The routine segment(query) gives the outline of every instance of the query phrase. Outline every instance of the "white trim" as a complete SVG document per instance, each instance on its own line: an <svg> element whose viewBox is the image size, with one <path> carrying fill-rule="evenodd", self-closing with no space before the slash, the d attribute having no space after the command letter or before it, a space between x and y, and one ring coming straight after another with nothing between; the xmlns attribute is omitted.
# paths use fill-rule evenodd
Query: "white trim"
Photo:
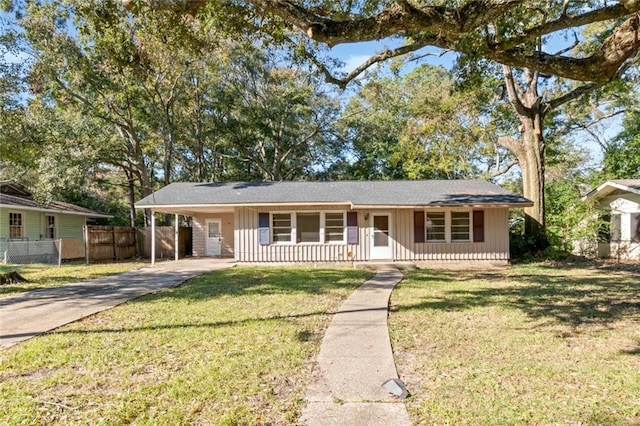
<svg viewBox="0 0 640 426"><path fill-rule="evenodd" d="M177 261L179 260L179 215L175 213L174 222L175 227L174 232L174 260Z"/></svg>
<svg viewBox="0 0 640 426"><path fill-rule="evenodd" d="M169 204L135 205L135 209L143 209L156 208L156 212L171 213L176 213L170 209L182 209L186 210L191 209L222 208L234 209L232 208L245 207L249 208L262 207L266 208L273 207L292 207L290 208L310 206L314 207L329 206L347 206L347 210L356 210L379 209L387 210L392 209L449 209L462 208L481 209L531 207L534 203L519 203L471 204L422 204L400 205L389 205L363 204L359 205L344 201L337 201L333 202L279 202L239 203L227 204L223 203L215 204Z"/></svg>
<svg viewBox="0 0 640 426"><path fill-rule="evenodd" d="M328 210L322 212L321 223L322 228L321 229L322 236L321 240L321 244L325 244L329 245L334 244L338 245L343 244L347 244L347 216L346 218L347 211L343 210ZM343 222L342 231L343 236L342 240L338 241L326 241L326 213L335 214L342 213L342 218Z"/></svg>
<svg viewBox="0 0 640 426"><path fill-rule="evenodd" d="M170 208L180 208L184 209L193 208L204 208L213 207L218 208L225 207L229 208L240 207L285 207L320 206L329 206L344 205L353 208L353 203L346 201L336 201L332 202L267 202L245 203L240 203L192 204L164 204L142 205L134 204L135 209L148 209L153 207ZM156 210L160 212L162 210Z"/></svg>
<svg viewBox="0 0 640 426"><path fill-rule="evenodd" d="M113 218L113 215L95 213L88 213L57 209L51 209L31 207L27 206L23 206L11 204L12 205L3 205L2 208L7 208L40 212L47 213L65 214L81 216L95 218Z"/></svg>
<svg viewBox="0 0 640 426"><path fill-rule="evenodd" d="M269 223L270 245L287 246L307 246L330 245L342 245L347 244L347 237L346 210L279 210L277 211L269 211ZM319 241L315 242L297 242L297 216L299 213L304 214L318 214L320 218ZM325 241L326 221L326 213L341 213L343 218L343 237L341 241ZM273 214L286 214L290 215L290 241L282 241L278 242L274 241L273 218Z"/></svg>
<svg viewBox="0 0 640 426"><path fill-rule="evenodd" d="M42 216L44 216L44 226L43 239L56 239L58 235L58 225L59 223L58 216L54 214L48 214L46 213ZM53 217L54 219L54 233L53 237L49 237L46 235L48 230L48 217Z"/></svg>
<svg viewBox="0 0 640 426"><path fill-rule="evenodd" d="M369 224L369 236L370 260L394 260L394 226L393 228L394 220L394 216L393 212L387 211L377 211L373 212L369 212L370 217ZM376 255L374 256L375 247L374 246L375 237L374 232L374 216L388 216L388 249L383 256ZM378 248L379 252L383 248Z"/></svg>
<svg viewBox="0 0 640 426"><path fill-rule="evenodd" d="M270 245L295 245L296 243L294 236L296 232L295 227L295 216L292 211L269 211L269 217ZM274 241L275 233L274 234L273 217L274 214L288 214L290 222L289 241Z"/></svg>
<svg viewBox="0 0 640 426"><path fill-rule="evenodd" d="M11 227L12 229L11 220L11 214L20 214L20 220L21 236L18 238L22 239L26 238L26 215L19 211L15 210L8 210L8 215L7 219L8 229L7 237L10 241L11 239Z"/></svg>
<svg viewBox="0 0 640 426"><path fill-rule="evenodd" d="M217 256L221 257L223 252L222 241L222 224L223 222L221 218L207 218L205 221L205 256ZM220 253L216 254L210 254L210 245L209 228L209 224L214 222L218 223L218 228L220 236Z"/></svg>
<svg viewBox="0 0 640 426"><path fill-rule="evenodd" d="M445 220L444 228L445 234L445 240L429 240L427 236L428 228L428 221L427 216L430 211L434 211L434 209L428 209L422 210L425 222L425 240L423 244L452 244L450 243L459 244L474 243L473 224L473 211L478 210L484 211L487 209L464 209L457 208L453 209L448 209L443 211ZM452 240L452 212L463 213L468 213L469 217L469 240ZM434 212L441 212L437 210Z"/></svg>
<svg viewBox="0 0 640 426"><path fill-rule="evenodd" d="M150 210L151 220L151 236L152 234L151 243L151 264L154 265L155 263L155 256L156 240L155 219L155 213L153 209Z"/></svg>
<svg viewBox="0 0 640 426"><path fill-rule="evenodd" d="M607 181L602 184L595 189L589 192L580 199L585 202L587 199L596 197L608 187L617 189L631 193L640 195L640 190L635 188L612 181ZM603 197L614 191L608 191L602 195Z"/></svg>
<svg viewBox="0 0 640 426"><path fill-rule="evenodd" d="M371 209L369 210L378 209L386 210L391 209L410 209L414 210L425 209L471 209L514 208L529 207L533 206L533 203L507 203L485 204L479 203L481 204L433 204L399 205L360 205L354 204L352 209L362 210Z"/></svg>
<svg viewBox="0 0 640 426"><path fill-rule="evenodd" d="M451 210L449 213L450 220L449 227L450 233L449 237L451 243L469 243L473 241L473 237L472 232L473 228L472 217L472 210ZM453 213L467 213L468 223L468 228L467 226L469 237L468 239L457 240L453 240L452 233L453 235L453 216L452 218Z"/></svg>
<svg viewBox="0 0 640 426"><path fill-rule="evenodd" d="M443 218L444 219L443 230L444 232L443 239L435 240L430 240L428 237L428 230L429 232L428 223L428 218L429 210L423 211L425 228L424 233L425 231L425 243L434 244L443 243L447 243L447 231L448 227L447 222L448 211L430 211L433 213L441 213L444 215Z"/></svg>

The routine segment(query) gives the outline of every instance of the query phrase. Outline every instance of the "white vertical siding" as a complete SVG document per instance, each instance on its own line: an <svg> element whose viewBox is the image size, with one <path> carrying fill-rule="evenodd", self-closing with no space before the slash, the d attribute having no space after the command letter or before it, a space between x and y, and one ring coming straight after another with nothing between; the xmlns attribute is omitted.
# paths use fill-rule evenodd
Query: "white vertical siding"
<svg viewBox="0 0 640 426"><path fill-rule="evenodd" d="M424 243L415 243L413 229L413 210L407 211L398 211L395 216L396 242L395 252L397 260L449 261L462 260L509 260L508 208L492 208L484 210L484 233L485 241L481 243L468 242Z"/></svg>
<svg viewBox="0 0 640 426"><path fill-rule="evenodd" d="M240 208L236 209L236 223L237 227L236 234L236 259L243 262L335 262L365 260L363 249L363 241L365 237L364 221L362 212L358 212L359 236L359 244L334 243L288 244L278 244L260 245L258 237L258 216L259 212L290 211L344 211L344 206L329 206L321 210L313 207L305 208Z"/></svg>
<svg viewBox="0 0 640 426"><path fill-rule="evenodd" d="M202 257L206 256L206 220L221 220L222 242L222 257L234 257L235 247L235 221L233 213L212 213L210 214L203 214L192 217L192 250L193 256L198 256Z"/></svg>
<svg viewBox="0 0 640 426"><path fill-rule="evenodd" d="M193 256L205 256L205 224L207 219L221 218L223 227L223 255L230 256L241 262L320 262L365 261L370 259L370 219L364 219L371 216L373 210L358 210L358 244L341 243L337 244L278 244L260 245L258 235L258 216L259 212L290 211L322 211L312 207L305 208L241 207L235 209L235 214L204 214L193 217ZM444 261L465 260L509 260L508 223L508 208L484 208L485 236L485 243L464 242L460 243L414 243L413 209L392 210L393 220L392 239L394 260L403 261L417 261L440 260ZM322 210L331 211L345 211L343 206L327 206Z"/></svg>

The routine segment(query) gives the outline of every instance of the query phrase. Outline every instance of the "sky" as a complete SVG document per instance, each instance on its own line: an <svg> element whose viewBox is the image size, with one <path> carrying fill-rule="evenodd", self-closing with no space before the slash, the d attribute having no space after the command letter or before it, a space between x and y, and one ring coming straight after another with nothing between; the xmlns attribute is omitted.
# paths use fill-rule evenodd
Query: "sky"
<svg viewBox="0 0 640 426"><path fill-rule="evenodd" d="M386 49L398 47L403 42L400 38L386 40L348 44L341 44L330 49L328 53L338 58L345 64L342 70L347 73L363 63L373 55ZM450 51L440 56L440 49L434 48L424 48L419 53L428 55L418 62L414 61L406 64L402 67L402 72L408 72L420 63L427 63L431 65L439 65L449 69L454 65L456 54ZM574 138L578 144L583 145L589 152L594 162L599 163L603 154L598 145L591 141L589 135L585 134L576 134ZM606 130L605 135L611 137L620 131L620 120L612 121ZM15 55L11 53L4 53L5 59L11 62L21 62L25 60L25 55ZM0 27L5 26L13 20L13 16L4 12L0 12ZM562 48L560 39L555 43L551 42L551 49ZM352 91L348 89L344 95L348 96Z"/></svg>
<svg viewBox="0 0 640 426"><path fill-rule="evenodd" d="M342 70L348 72L356 68L367 60L373 55L385 49L397 47L400 42L393 44L388 41L378 41L374 42L370 42L350 44L341 44L330 49L330 53L338 58L346 64ZM575 132L571 135L571 139L576 144L584 148L587 152L591 160L591 166L596 167L602 162L603 153L601 148L587 132ZM439 65L449 69L453 67L456 57L454 52L449 52L441 56L439 54L440 50L436 48L427 48L420 51L420 53L431 53L418 63L427 63L431 65ZM599 129L603 132L603 137L610 139L619 133L621 129L621 116L611 120ZM408 72L416 66L417 62L412 62L404 66L403 71ZM556 42L550 48L559 50L562 48L561 41Z"/></svg>

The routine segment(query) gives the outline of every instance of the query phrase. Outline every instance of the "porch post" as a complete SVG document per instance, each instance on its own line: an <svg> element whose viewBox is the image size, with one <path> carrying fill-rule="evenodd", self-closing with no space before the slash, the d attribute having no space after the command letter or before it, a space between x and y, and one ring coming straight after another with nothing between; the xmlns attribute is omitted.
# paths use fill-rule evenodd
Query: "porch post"
<svg viewBox="0 0 640 426"><path fill-rule="evenodd" d="M155 252L156 240L155 219L155 213L152 209L151 212L151 265L155 265Z"/></svg>
<svg viewBox="0 0 640 426"><path fill-rule="evenodd" d="M175 213L175 220L174 218L175 226L174 244L175 260L179 260L179 220L178 222L179 215Z"/></svg>

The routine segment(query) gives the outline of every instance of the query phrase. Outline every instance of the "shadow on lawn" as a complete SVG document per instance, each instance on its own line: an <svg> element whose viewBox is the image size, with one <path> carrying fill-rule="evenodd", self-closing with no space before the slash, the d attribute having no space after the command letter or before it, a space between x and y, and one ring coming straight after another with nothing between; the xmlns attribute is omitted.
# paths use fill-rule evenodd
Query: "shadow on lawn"
<svg viewBox="0 0 640 426"><path fill-rule="evenodd" d="M173 299L203 300L227 296L285 294L297 294L302 293L319 295L338 289L354 289L372 277L373 273L367 271L350 269L278 268L244 268L239 267L209 273L190 279L174 290L162 292L131 301L145 302L150 300Z"/></svg>
<svg viewBox="0 0 640 426"><path fill-rule="evenodd" d="M274 321L327 315L330 316L338 313L331 311L315 311L306 313L282 315L278 315L266 317L246 318L242 319L213 322L185 323L173 324L159 324L131 327L107 328L63 330L55 330L51 334L85 334L108 333L137 332L186 329L207 328L217 328L269 321ZM313 332L307 330L303 330L296 333L296 339L302 342L309 341L313 336ZM347 313L371 311L386 310L386 308L363 308L365 309L344 310L340 313Z"/></svg>
<svg viewBox="0 0 640 426"><path fill-rule="evenodd" d="M434 309L451 311L493 306L504 307L523 311L530 317L536 319L550 319L558 323L574 326L582 324L599 324L605 326L620 319L640 319L640 280L631 274L609 275L594 273L583 277L569 269L559 271L555 269L551 274L546 272L510 275L504 271L484 273L472 273L455 271L419 272L411 275L410 280L416 282L420 286L430 286L435 292L419 302L403 306L398 306L398 310L413 310Z"/></svg>

